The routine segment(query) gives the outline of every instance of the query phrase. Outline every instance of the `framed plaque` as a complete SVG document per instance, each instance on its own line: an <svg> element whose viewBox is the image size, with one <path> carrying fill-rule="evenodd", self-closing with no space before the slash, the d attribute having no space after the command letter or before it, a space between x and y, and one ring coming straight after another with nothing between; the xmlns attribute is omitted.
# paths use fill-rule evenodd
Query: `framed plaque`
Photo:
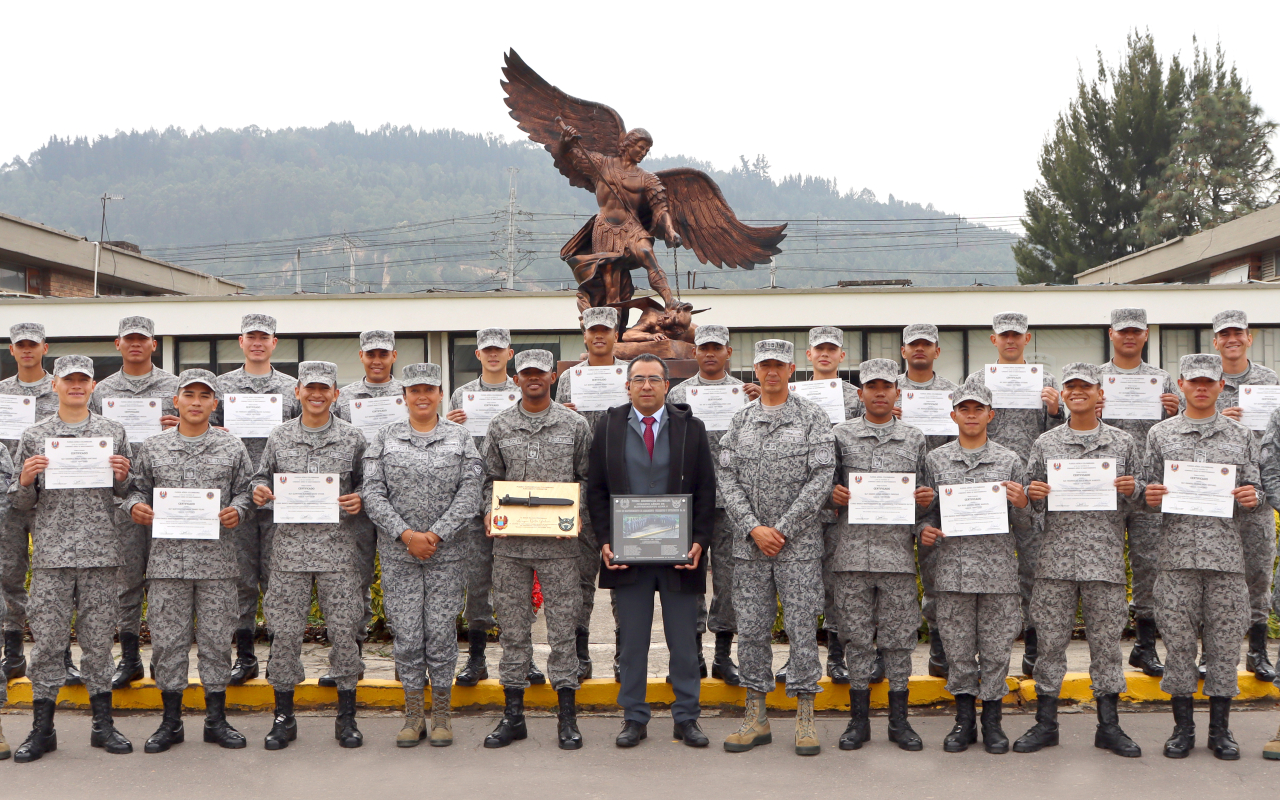
<svg viewBox="0 0 1280 800"><path fill-rule="evenodd" d="M495 535L520 536L567 537L578 536L580 528L579 506L581 489L579 483L532 482L524 481L493 481L490 528Z"/></svg>
<svg viewBox="0 0 1280 800"><path fill-rule="evenodd" d="M639 565L643 564L682 565L691 563L688 554L691 548L691 524L692 494L673 495L612 495L612 535L615 564Z"/></svg>

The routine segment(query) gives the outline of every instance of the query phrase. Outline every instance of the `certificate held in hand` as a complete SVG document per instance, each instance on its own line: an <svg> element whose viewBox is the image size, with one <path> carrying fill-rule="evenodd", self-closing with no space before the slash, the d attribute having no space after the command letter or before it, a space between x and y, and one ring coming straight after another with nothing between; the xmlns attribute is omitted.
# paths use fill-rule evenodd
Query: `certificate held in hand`
<svg viewBox="0 0 1280 800"><path fill-rule="evenodd" d="M1003 534L1009 532L1007 491L1003 484L998 482L957 484L938 487L941 517L941 529L947 537L988 534Z"/></svg>
<svg viewBox="0 0 1280 800"><path fill-rule="evenodd" d="M1117 490L1114 484L1116 476L1113 462L1109 460L1083 459L1049 459L1046 463L1047 482L1051 490L1047 498L1047 511L1117 511Z"/></svg>
<svg viewBox="0 0 1280 800"><path fill-rule="evenodd" d="M949 391L906 389L901 394L902 422L917 428L927 435L958 436L958 425L951 417L953 393Z"/></svg>
<svg viewBox="0 0 1280 800"><path fill-rule="evenodd" d="M267 438L273 429L283 423L283 399L281 394L239 394L231 393L226 395L223 407L225 425L232 434L240 438Z"/></svg>
<svg viewBox="0 0 1280 800"><path fill-rule="evenodd" d="M45 440L44 454L50 462L44 473L44 489L56 489L112 488L114 476L109 460L112 454L112 440L108 438L53 438Z"/></svg>
<svg viewBox="0 0 1280 800"><path fill-rule="evenodd" d="M0 439L18 440L29 426L35 423L36 398L28 396L0 395Z"/></svg>
<svg viewBox="0 0 1280 800"><path fill-rule="evenodd" d="M160 418L162 414L162 402L156 398L134 398L119 397L105 399L102 404L103 416L121 423L124 427L130 442L139 442L162 432L162 428Z"/></svg>
<svg viewBox="0 0 1280 800"><path fill-rule="evenodd" d="M1105 401L1103 409L1103 419L1114 420L1159 420L1163 417L1162 392L1162 380L1155 375L1106 375L1103 386Z"/></svg>
<svg viewBox="0 0 1280 800"><path fill-rule="evenodd" d="M827 412L832 424L838 424L846 421L842 381L830 379L791 383L789 387L790 391L821 406Z"/></svg>
<svg viewBox="0 0 1280 800"><path fill-rule="evenodd" d="M848 473L848 486L850 497L848 508L848 524L896 525L915 524L915 475L907 473Z"/></svg>
<svg viewBox="0 0 1280 800"><path fill-rule="evenodd" d="M349 401L350 416L352 423L361 429L369 440L382 426L409 419L403 396L387 396L375 398L362 398Z"/></svg>
<svg viewBox="0 0 1280 800"><path fill-rule="evenodd" d="M1038 409L1042 407L1043 367L1037 364L986 364L985 384L992 394L993 408L1020 409Z"/></svg>
<svg viewBox="0 0 1280 800"><path fill-rule="evenodd" d="M570 368L567 372L570 382L573 403L578 411L602 411L630 402L625 387L627 366L623 365L590 366L582 364Z"/></svg>
<svg viewBox="0 0 1280 800"><path fill-rule="evenodd" d="M1244 385L1239 388L1239 403L1242 410L1241 422L1254 431L1265 431L1272 413L1280 404L1280 386L1270 385Z"/></svg>
<svg viewBox="0 0 1280 800"><path fill-rule="evenodd" d="M466 415L464 426L473 437L483 437L487 435L491 420L499 413L513 406L521 397L520 390L509 390L505 391L471 391L463 393L462 408ZM578 400L575 392L574 401Z"/></svg>
<svg viewBox="0 0 1280 800"><path fill-rule="evenodd" d="M1161 512L1168 513L1225 518L1233 517L1235 499L1232 492L1236 487L1236 465L1165 460L1163 483L1168 491L1161 501Z"/></svg>
<svg viewBox="0 0 1280 800"><path fill-rule="evenodd" d="M746 394L742 385L704 385L689 387L686 393L686 400L694 416L703 421L707 431L727 431L734 415L746 406Z"/></svg>
<svg viewBox="0 0 1280 800"><path fill-rule="evenodd" d="M181 488L156 488L153 492L153 502L154 518L152 524L152 538L192 539L199 540L217 540L220 536L221 489Z"/></svg>
<svg viewBox="0 0 1280 800"><path fill-rule="evenodd" d="M331 524L339 522L339 476L335 474L315 473L278 473L273 476L273 519L276 524Z"/></svg>

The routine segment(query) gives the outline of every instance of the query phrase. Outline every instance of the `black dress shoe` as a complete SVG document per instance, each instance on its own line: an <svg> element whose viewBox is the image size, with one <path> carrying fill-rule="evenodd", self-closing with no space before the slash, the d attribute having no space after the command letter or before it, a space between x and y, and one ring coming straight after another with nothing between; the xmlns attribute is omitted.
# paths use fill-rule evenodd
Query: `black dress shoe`
<svg viewBox="0 0 1280 800"><path fill-rule="evenodd" d="M692 747L708 747L709 739L700 728L697 720L688 720L683 722L675 722L673 736L676 740L681 741L686 745Z"/></svg>
<svg viewBox="0 0 1280 800"><path fill-rule="evenodd" d="M629 748L637 746L641 741L647 738L647 725L631 720L625 720L621 731L615 741L616 746L622 748Z"/></svg>

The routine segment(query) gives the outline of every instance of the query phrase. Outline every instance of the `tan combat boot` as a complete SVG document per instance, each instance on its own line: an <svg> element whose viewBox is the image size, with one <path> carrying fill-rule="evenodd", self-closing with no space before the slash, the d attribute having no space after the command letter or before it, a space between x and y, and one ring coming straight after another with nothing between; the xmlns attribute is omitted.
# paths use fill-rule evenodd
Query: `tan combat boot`
<svg viewBox="0 0 1280 800"><path fill-rule="evenodd" d="M747 689L744 717L740 729L725 739L724 749L729 752L743 752L751 750L757 745L769 744L772 740L767 713L765 693Z"/></svg>
<svg viewBox="0 0 1280 800"><path fill-rule="evenodd" d="M396 738L396 747L416 747L420 741L426 737L423 690L414 691L405 689L405 701L404 724Z"/></svg>
<svg viewBox="0 0 1280 800"><path fill-rule="evenodd" d="M820 753L821 746L816 733L814 717L814 711L815 695L811 693L802 693L797 695L796 729L795 734L795 751L797 755L816 755Z"/></svg>
<svg viewBox="0 0 1280 800"><path fill-rule="evenodd" d="M452 745L453 737L451 726L451 687L436 688L432 686L432 713L430 731L430 745L434 747L442 747Z"/></svg>
<svg viewBox="0 0 1280 800"><path fill-rule="evenodd" d="M0 725L0 760L5 760L11 757L11 753L10 747L4 738L2 725ZM0 680L4 680L1 676Z"/></svg>
<svg viewBox="0 0 1280 800"><path fill-rule="evenodd" d="M1275 736L1263 747L1263 755L1264 759L1273 760L1280 760L1280 730L1278 730ZM0 742L4 741L0 738ZM0 743L0 747L4 746Z"/></svg>

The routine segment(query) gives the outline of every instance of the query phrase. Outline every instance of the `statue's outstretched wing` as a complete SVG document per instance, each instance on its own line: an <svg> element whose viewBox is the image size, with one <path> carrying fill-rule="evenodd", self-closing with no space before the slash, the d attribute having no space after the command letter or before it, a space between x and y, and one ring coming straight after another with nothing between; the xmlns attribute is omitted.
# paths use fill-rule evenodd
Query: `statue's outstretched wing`
<svg viewBox="0 0 1280 800"><path fill-rule="evenodd" d="M746 225L737 218L715 182L703 172L690 168L675 168L654 173L665 186L671 220L685 247L694 251L700 262L749 270L768 261L781 252L779 245L785 237L786 224L769 227L755 227ZM661 237L664 231L652 230L655 236Z"/></svg>
<svg viewBox="0 0 1280 800"><path fill-rule="evenodd" d="M511 50L505 55L504 80L500 83L507 95L505 102L518 125L532 140L541 144L552 154L556 166L573 186L593 191L596 180L585 174L560 153L559 146L562 129L558 117L567 125L574 127L581 136L580 144L587 150L611 156L615 155L625 130L622 119L616 111L604 104L578 99L549 84L526 64L515 51Z"/></svg>

